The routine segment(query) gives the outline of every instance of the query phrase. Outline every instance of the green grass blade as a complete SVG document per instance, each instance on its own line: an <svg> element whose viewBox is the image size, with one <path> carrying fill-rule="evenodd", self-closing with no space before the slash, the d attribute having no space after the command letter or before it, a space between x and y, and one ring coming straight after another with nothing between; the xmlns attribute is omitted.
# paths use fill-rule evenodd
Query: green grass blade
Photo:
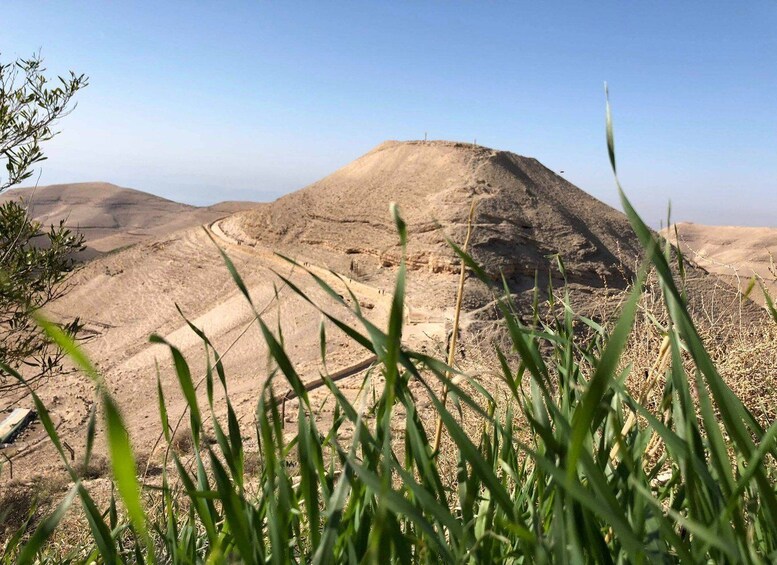
<svg viewBox="0 0 777 565"><path fill-rule="evenodd" d="M80 482L76 482L62 501L57 507L53 513L43 520L22 549L17 559L18 565L26 565L34 562L38 553L53 533L59 523L71 505L80 487Z"/></svg>
<svg viewBox="0 0 777 565"><path fill-rule="evenodd" d="M155 563L154 547L146 527L146 517L141 500L140 489L136 473L136 461L130 443L126 427L115 403L106 392L102 398L105 415L109 449L114 478L121 497L134 528L145 542L150 562Z"/></svg>
<svg viewBox="0 0 777 565"><path fill-rule="evenodd" d="M598 407L617 370L620 359L632 329L637 306L640 297L643 275L640 275L611 335L605 349L585 392L579 408L576 410L571 424L572 432L568 456L567 469L570 480L577 472L577 462L583 449L586 439L590 434L590 427Z"/></svg>
<svg viewBox="0 0 777 565"><path fill-rule="evenodd" d="M192 430L196 445L198 445L199 433L201 426L202 418L197 399L196 392L192 379L189 366L179 349L174 346L162 337L156 334L152 334L149 338L150 342L167 346L172 356L177 377L183 393L191 414Z"/></svg>

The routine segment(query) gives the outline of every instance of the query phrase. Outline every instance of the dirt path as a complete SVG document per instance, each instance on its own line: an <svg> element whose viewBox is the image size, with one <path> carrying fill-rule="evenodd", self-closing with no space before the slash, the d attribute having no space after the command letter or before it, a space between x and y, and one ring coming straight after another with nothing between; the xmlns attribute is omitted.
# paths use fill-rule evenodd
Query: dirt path
<svg viewBox="0 0 777 565"><path fill-rule="evenodd" d="M382 289L377 288L344 275L338 277L328 268L307 262L299 262L308 270L325 281L336 290L352 290L357 297L363 299L375 300L375 307L381 306L387 309L390 308L391 298L390 294L384 294ZM275 253L252 242L243 242L224 232L220 224L223 218L207 225L207 231L224 246L241 253L257 256L263 259L288 268L290 264ZM347 285L342 282L348 280Z"/></svg>
<svg viewBox="0 0 777 565"><path fill-rule="evenodd" d="M345 293L350 290L356 297L362 307L369 305L371 312L378 317L387 319L391 308L392 296L384 290L342 275L338 275L328 268L305 261L298 261L303 267L323 280L338 292ZM251 242L242 241L226 233L221 226L221 219L208 224L206 229L217 241L231 253L237 253L255 256L266 262L270 262L288 269L290 263L264 247ZM416 345L429 339L431 335L445 336L445 321L438 316L434 319L424 315L419 311L412 313L410 305L406 301L404 317L403 341ZM332 380L337 381L360 375L378 360L374 354L344 367L329 376ZM322 378L305 383L305 389L311 391L321 388L326 384ZM286 401L296 397L292 390L282 398L285 416Z"/></svg>
<svg viewBox="0 0 777 565"><path fill-rule="evenodd" d="M317 265L307 261L301 261L301 265L323 280L339 293L346 293L350 290L359 299L360 306L374 309L375 314L387 317L391 307L392 295L385 290L351 278L345 275L336 274L324 266ZM232 252L236 252L259 257L264 260L288 268L289 263L270 250L253 242L242 241L225 232L221 225L223 218L210 223L206 229L221 244ZM414 341L423 340L431 333L444 333L445 322L440 320L440 316L432 317L423 314L420 310L416 311L406 298L404 315L405 323L403 334L405 339Z"/></svg>
<svg viewBox="0 0 777 565"><path fill-rule="evenodd" d="M176 305L207 334L224 357L225 368L230 377L230 395L239 418L250 419L255 412L257 392L267 373L262 363L268 352L249 305L235 286L216 249L200 227L172 233L165 237L100 259L84 267L67 297L56 304L55 314L65 319L77 313L87 322L93 336L83 347L103 375L120 405L138 453L149 454L159 433L156 395L158 374L167 400L170 417L177 417L186 410L167 348L147 342L149 333L157 332L181 350L195 374L201 374L205 359L200 340L176 312ZM205 231L229 254L259 309L266 308L266 321L271 328L282 323L285 345L309 391L319 397L324 391L317 341L321 314L288 288L278 284L273 272L287 276L316 303L335 306L311 278L266 247L238 241L225 232L218 221L205 226ZM92 383L75 372L47 384L38 391L55 420L62 439L74 448L76 458L83 456L86 423L95 398ZM305 256L304 267L350 301L349 289L370 321L384 327L390 314L391 291L335 273ZM377 359L336 330L326 335L330 377L340 381L347 395L358 396L361 376ZM15 460L14 476L61 472L61 465L38 422L8 455ZM404 342L413 348L428 340L431 332L443 334L445 325L441 315L432 320L423 308L405 310ZM359 325L355 317L344 311L339 314L345 323ZM15 403L12 398L0 399L0 409ZM100 433L96 450L104 454L105 447ZM323 426L331 416L325 408L320 417Z"/></svg>

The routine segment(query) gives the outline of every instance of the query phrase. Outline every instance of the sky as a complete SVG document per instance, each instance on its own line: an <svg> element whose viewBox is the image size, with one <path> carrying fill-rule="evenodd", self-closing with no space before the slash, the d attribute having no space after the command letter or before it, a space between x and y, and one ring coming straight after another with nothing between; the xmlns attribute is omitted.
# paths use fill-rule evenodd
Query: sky
<svg viewBox="0 0 777 565"><path fill-rule="evenodd" d="M224 200L268 201L316 181L389 139L443 139L467 141L536 158L594 196L620 208L606 150L604 82L609 83L620 179L629 197L647 221L656 227L665 218L670 200L673 220L717 224L777 226L777 1L746 2L348 2L49 2L4 0L3 12L14 20L0 29L0 61L41 51L50 74L72 70L89 75L90 85L78 95L77 109L59 123L60 134L43 148L49 159L40 165L40 184L103 180L200 206Z"/></svg>

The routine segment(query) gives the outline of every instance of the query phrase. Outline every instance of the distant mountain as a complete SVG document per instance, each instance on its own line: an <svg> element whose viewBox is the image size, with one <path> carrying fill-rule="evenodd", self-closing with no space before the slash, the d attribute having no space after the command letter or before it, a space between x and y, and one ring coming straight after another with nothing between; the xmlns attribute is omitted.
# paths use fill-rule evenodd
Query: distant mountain
<svg viewBox="0 0 777 565"><path fill-rule="evenodd" d="M678 246L687 257L710 272L715 274L744 291L753 275L760 277L773 295L777 296L777 228L762 227L714 226L690 223L678 223L662 233ZM762 302L761 292L757 289L751 294L756 301Z"/></svg>
<svg viewBox="0 0 777 565"><path fill-rule="evenodd" d="M35 188L22 188L9 191L0 195L0 203L19 198L29 204L32 217L46 226L64 220L67 226L78 230L85 235L89 257L131 245L151 237L160 236L170 232L210 222L235 212L249 208L254 204L241 202L225 202L206 207L197 207L176 202L134 189L124 188L108 183L93 182L53 185Z"/></svg>

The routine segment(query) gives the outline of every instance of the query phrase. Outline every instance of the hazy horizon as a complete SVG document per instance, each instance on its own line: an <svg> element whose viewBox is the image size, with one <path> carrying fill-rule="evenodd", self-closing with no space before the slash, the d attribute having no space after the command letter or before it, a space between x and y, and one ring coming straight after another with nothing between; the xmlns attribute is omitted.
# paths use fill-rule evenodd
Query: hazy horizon
<svg viewBox="0 0 777 565"><path fill-rule="evenodd" d="M40 185L101 180L199 206L223 200L268 201L320 179L388 139L447 139L470 142L533 157L598 198L620 209L605 150L603 81L610 85L621 179L630 197L653 226L664 218L671 198L674 220L714 224L777 225L777 87L777 5L763 1L746 6L699 3L623 7L619 4L541 6L409 3L364 6L355 3L235 4L223 7L183 4L106 5L95 3L40 5L11 1L6 7L16 21L0 38L3 61L41 51L50 73L84 72L92 84L78 96L78 108L59 125L63 133L43 148L49 159L41 164Z"/></svg>

